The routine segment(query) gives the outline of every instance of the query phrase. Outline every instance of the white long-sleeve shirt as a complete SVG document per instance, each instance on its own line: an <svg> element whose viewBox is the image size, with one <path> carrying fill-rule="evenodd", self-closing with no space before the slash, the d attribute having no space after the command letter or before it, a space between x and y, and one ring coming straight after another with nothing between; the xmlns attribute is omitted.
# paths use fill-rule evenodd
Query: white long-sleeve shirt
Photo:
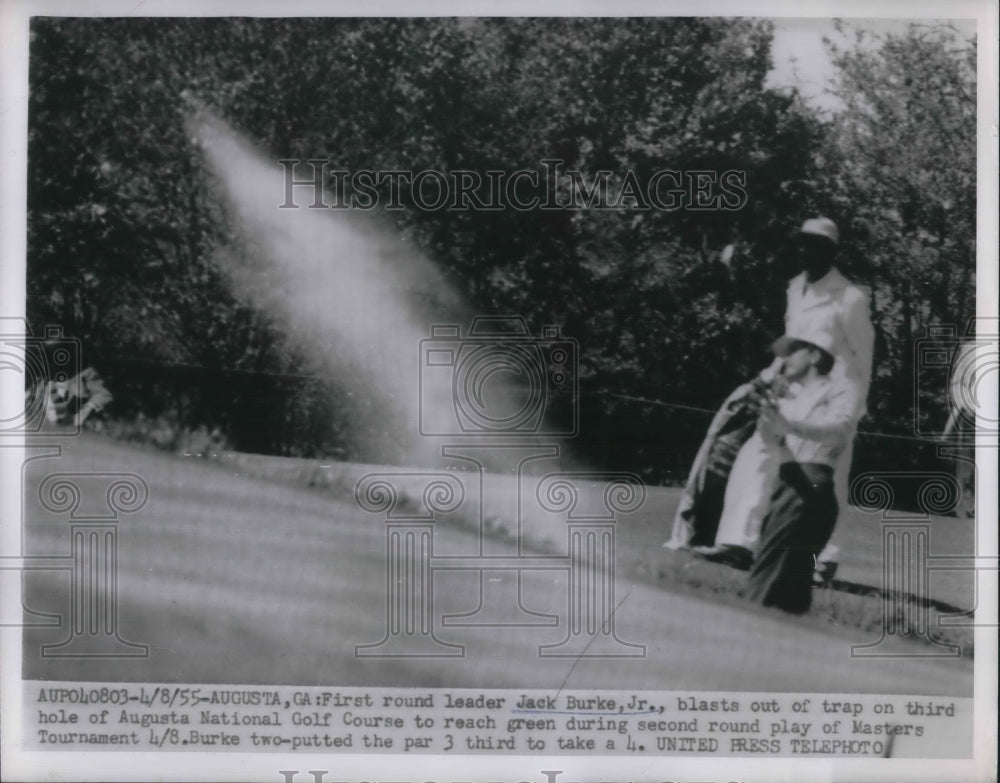
<svg viewBox="0 0 1000 783"><path fill-rule="evenodd" d="M785 321L787 334L821 330L833 336L835 341L832 353L836 361L830 377L835 382L842 381L853 396L856 421L865 415L867 397L871 381L874 344L874 330L871 319L871 300L869 288L851 283L834 267L820 279L810 283L803 272L791 280L788 285Z"/></svg>
<svg viewBox="0 0 1000 783"><path fill-rule="evenodd" d="M758 422L758 430L778 462L791 462L823 464L836 470L853 437L855 422L855 398L852 390L829 376L815 375L803 382L797 394L779 399L777 403L778 412L786 419L790 428L784 437L763 418Z"/></svg>

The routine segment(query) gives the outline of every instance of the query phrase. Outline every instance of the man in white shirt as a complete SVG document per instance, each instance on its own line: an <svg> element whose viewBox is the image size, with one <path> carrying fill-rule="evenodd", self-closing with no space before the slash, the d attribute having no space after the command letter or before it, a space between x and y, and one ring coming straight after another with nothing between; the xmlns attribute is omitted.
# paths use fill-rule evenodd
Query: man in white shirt
<svg viewBox="0 0 1000 783"><path fill-rule="evenodd" d="M840 361L835 369L847 382L855 399L857 419L866 414L866 401L871 379L874 342L874 331L871 320L870 290L849 281L834 265L839 235L836 225L827 218L822 217L805 221L799 233L797 244L802 271L788 283L785 321L786 330L819 329L832 337L831 353Z"/></svg>
<svg viewBox="0 0 1000 783"><path fill-rule="evenodd" d="M837 360L830 378L849 394L854 406L854 417L850 436L835 471L836 495L840 508L847 508L849 477L853 453L853 443L858 421L867 413L867 397L871 381L874 344L874 330L871 319L871 298L869 289L850 282L834 265L839 239L838 227L829 218L820 217L804 221L799 233L797 245L802 272L790 281L787 292L786 332L819 330L831 336L830 352ZM839 549L832 544L818 555L817 582L832 577Z"/></svg>
<svg viewBox="0 0 1000 783"><path fill-rule="evenodd" d="M758 422L758 433L778 455L779 466L745 593L748 599L793 613L804 613L810 608L815 558L829 542L839 513L833 476L854 434L857 403L855 393L831 374L839 360L834 358L837 336L821 327L791 329L775 343L775 354L784 360L784 373L790 382L801 384L796 394L763 406Z"/></svg>

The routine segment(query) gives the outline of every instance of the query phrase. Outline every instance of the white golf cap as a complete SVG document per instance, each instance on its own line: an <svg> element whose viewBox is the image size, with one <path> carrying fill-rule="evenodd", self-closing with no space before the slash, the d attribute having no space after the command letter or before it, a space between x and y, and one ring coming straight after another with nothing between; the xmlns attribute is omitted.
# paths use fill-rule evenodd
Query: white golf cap
<svg viewBox="0 0 1000 783"><path fill-rule="evenodd" d="M799 231L800 234L806 234L824 237L836 245L839 240L839 232L835 223L827 217L819 217L805 220Z"/></svg>

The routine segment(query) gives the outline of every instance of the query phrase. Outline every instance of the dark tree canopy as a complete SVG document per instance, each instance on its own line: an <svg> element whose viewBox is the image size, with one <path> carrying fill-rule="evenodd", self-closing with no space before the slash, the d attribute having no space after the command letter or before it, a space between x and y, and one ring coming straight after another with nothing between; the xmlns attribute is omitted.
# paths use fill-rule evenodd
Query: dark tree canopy
<svg viewBox="0 0 1000 783"><path fill-rule="evenodd" d="M583 431L578 446L592 462L634 468L653 480L680 478L708 421L685 410L636 402L635 397L709 409L767 362L767 345L781 330L789 235L802 220L823 211L842 224L847 271L874 286L879 346L872 407L879 430L912 430L912 341L927 323L962 323L974 312L975 48L944 31L917 28L877 44L834 53L845 110L831 119L819 116L793 91L767 88L772 30L768 22L731 19L351 19L37 19L33 22L30 77L28 311L32 325L60 324L107 377L117 397L110 418L159 420L178 430L207 427L235 448L276 453L392 460L383 442L350 433L356 406L335 379L318 377L274 322L235 297L212 259L233 245L232 227L185 129L183 91L190 90L275 158L324 158L344 170L539 171L552 159L592 184L607 170L609 193L621 193L631 175L642 189L658 171L699 172L738 172L742 199L730 209L642 209L641 199L624 199L617 209L427 211L412 206L379 216L422 249L477 312L522 313L533 327L556 322L580 343ZM738 247L731 277L716 259L728 242Z"/></svg>

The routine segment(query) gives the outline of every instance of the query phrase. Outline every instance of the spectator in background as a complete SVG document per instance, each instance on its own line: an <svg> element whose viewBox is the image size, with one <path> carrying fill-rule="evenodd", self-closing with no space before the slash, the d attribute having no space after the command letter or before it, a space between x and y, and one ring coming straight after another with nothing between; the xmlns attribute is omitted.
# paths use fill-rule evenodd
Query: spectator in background
<svg viewBox="0 0 1000 783"><path fill-rule="evenodd" d="M75 377L59 381L48 381L44 383L43 398L45 420L48 425L80 427L90 414L101 410L111 401L112 396L103 382L93 368L87 367Z"/></svg>

